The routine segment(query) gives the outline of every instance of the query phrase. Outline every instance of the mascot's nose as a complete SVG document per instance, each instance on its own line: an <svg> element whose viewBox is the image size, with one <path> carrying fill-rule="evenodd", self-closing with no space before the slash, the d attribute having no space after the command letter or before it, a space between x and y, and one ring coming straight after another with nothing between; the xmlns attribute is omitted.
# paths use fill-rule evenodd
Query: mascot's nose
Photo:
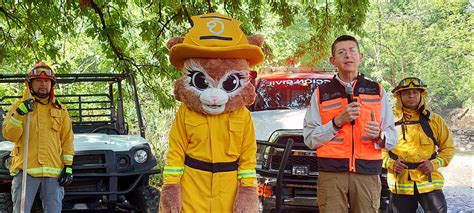
<svg viewBox="0 0 474 213"><path fill-rule="evenodd" d="M216 96L212 96L211 99L214 105L215 103L216 105L216 103L218 99L218 97Z"/></svg>

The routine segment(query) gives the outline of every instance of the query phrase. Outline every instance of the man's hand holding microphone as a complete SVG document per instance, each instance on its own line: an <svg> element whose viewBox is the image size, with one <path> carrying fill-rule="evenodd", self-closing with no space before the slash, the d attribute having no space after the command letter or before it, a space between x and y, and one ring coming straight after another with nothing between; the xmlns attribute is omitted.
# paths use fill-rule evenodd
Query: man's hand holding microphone
<svg viewBox="0 0 474 213"><path fill-rule="evenodd" d="M345 89L346 95L347 95L348 103L341 113L337 116L333 120L336 127L340 128L349 121L353 126L355 123L355 118L356 120L360 113L360 105L358 102L354 101L353 94L353 89L351 84L348 84Z"/></svg>
<svg viewBox="0 0 474 213"><path fill-rule="evenodd" d="M355 122L355 119L357 119L360 113L360 104L357 102L352 102L347 105L339 115L334 118L334 121L337 127L341 127L345 124L349 122Z"/></svg>

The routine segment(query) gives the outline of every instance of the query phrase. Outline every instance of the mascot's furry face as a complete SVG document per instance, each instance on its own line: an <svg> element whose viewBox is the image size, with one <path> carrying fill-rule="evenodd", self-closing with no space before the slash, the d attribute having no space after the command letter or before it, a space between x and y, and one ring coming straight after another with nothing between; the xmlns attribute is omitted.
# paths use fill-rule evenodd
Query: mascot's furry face
<svg viewBox="0 0 474 213"><path fill-rule="evenodd" d="M223 59L201 58L193 58L185 61L185 65L182 71L184 75L175 82L175 95L179 101L184 103L193 110L206 114L215 115L223 113L231 112L242 106L252 104L256 96L254 87L250 82L250 74L248 61L244 59Z"/></svg>
<svg viewBox="0 0 474 213"><path fill-rule="evenodd" d="M208 115L216 115L231 112L243 106L253 103L256 96L254 87L251 83L249 67L263 62L264 55L261 49L264 42L263 36L257 35L247 37L239 27L242 22L216 13L191 17L195 26L183 37L175 37L170 39L166 45L170 52L170 60L171 64L182 71L183 76L175 82L175 94L176 98L193 110Z"/></svg>
<svg viewBox="0 0 474 213"><path fill-rule="evenodd" d="M250 84L251 75L250 66L249 60L243 58L222 58L217 54L213 57L204 57L200 58L196 57L189 58L184 60L184 65L181 69L183 76L176 81L174 93L177 99L185 104L192 109L203 114L214 115L231 112L243 106L252 104L256 97L254 85ZM248 44L256 48L262 48L264 41L263 36L259 35L247 36ZM184 37L174 37L168 41L167 48L171 49L175 46L183 43Z"/></svg>

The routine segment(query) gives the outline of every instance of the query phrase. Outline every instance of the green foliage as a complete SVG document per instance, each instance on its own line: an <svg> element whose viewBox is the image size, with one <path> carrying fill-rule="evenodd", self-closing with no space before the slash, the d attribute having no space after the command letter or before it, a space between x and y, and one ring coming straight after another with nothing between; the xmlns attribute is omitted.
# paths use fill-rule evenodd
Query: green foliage
<svg viewBox="0 0 474 213"><path fill-rule="evenodd" d="M432 108L446 116L453 108L472 107L472 98L474 94L474 77L471 71L473 67L473 21L472 6L469 10L470 3L466 0L457 1L439 1L435 3L420 1L412 1L402 2L398 1L377 3L368 15L368 21L364 27L367 36L363 37L361 42L364 49L366 66L362 71L384 82L388 90L394 87L403 77L414 76L421 78L428 86L429 101Z"/></svg>

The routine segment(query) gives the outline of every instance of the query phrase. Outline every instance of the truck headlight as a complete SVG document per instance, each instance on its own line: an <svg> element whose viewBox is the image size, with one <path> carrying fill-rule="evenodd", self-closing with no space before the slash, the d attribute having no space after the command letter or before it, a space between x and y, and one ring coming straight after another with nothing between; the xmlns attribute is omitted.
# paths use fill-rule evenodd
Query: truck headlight
<svg viewBox="0 0 474 213"><path fill-rule="evenodd" d="M5 160L3 166L7 169L9 170L11 165L12 157L8 156L10 157L5 158Z"/></svg>
<svg viewBox="0 0 474 213"><path fill-rule="evenodd" d="M135 151L134 155L134 159L136 162L141 164L142 163L146 162L146 161L148 157L148 155L146 151L142 149L138 149L140 150Z"/></svg>

